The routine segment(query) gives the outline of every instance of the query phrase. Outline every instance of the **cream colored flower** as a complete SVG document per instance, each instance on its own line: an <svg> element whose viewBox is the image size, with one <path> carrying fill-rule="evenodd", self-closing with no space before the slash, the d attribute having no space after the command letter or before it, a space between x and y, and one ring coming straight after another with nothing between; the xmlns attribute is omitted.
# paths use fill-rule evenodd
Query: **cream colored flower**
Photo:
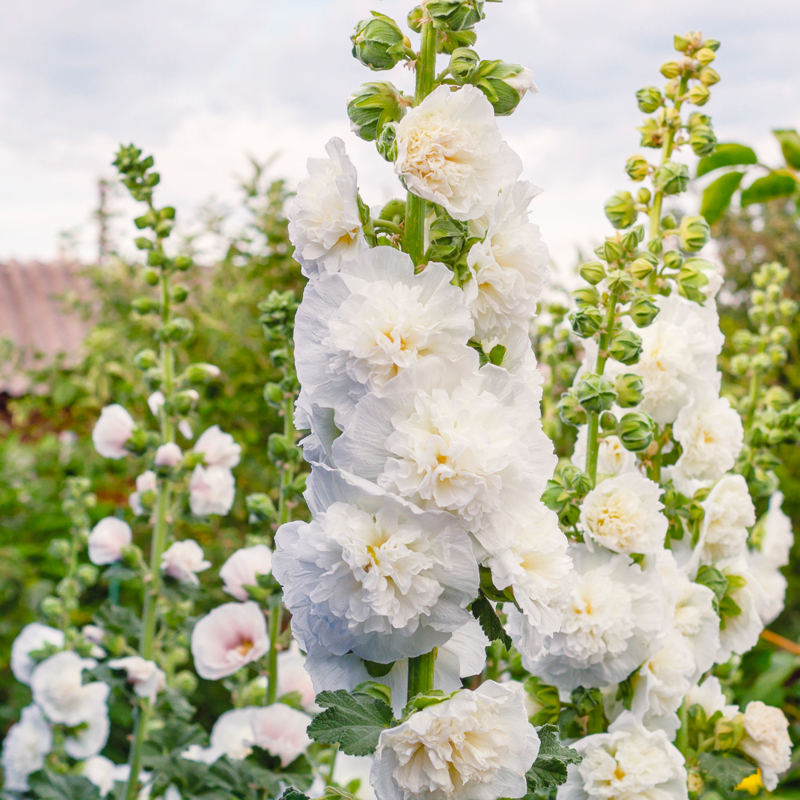
<svg viewBox="0 0 800 800"><path fill-rule="evenodd" d="M770 792L776 789L779 775L789 769L791 762L792 745L788 731L789 723L781 710L758 701L751 701L745 709L744 716L745 736L738 747L758 764L765 788Z"/></svg>

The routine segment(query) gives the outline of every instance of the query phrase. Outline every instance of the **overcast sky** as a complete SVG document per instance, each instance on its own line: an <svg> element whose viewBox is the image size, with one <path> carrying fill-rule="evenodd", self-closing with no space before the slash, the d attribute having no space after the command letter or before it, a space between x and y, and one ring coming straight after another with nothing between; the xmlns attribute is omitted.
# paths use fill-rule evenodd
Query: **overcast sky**
<svg viewBox="0 0 800 800"><path fill-rule="evenodd" d="M236 198L235 174L245 175L248 152L261 159L278 152L273 173L294 183L303 176L306 157L322 155L328 137L342 136L359 170L364 198L372 205L399 194L395 177L373 149L350 134L344 101L359 84L384 77L406 86L412 77L400 67L392 75L371 73L351 58L349 36L355 23L374 8L403 20L412 3L401 0L44 0L12 3L6 0L0 32L0 260L54 257L60 230L79 229L84 256L92 255L94 235L90 218L98 177L114 175L109 165L118 143L132 141L154 155L163 177L159 203L173 203L185 219L211 196L230 203ZM480 56L521 63L533 69L541 94L525 99L514 116L500 120L502 131L525 163L525 177L546 190L535 202L535 214L557 262L571 263L577 245L590 246L609 230L602 211L604 199L628 182L621 167L637 149L640 118L633 95L640 86L663 83L657 67L672 56L672 34L694 28L722 41L715 67L722 77L708 106L720 141L740 140L755 145L765 161L779 158L769 130L776 127L800 127L800 4L797 0L605 0L506 0L502 5L486 3L487 19L477 27Z"/></svg>

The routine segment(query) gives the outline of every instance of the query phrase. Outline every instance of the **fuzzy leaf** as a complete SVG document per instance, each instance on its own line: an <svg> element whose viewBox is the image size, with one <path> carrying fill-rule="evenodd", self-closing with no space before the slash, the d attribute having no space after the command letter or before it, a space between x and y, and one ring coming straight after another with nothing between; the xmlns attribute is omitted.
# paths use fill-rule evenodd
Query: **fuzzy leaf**
<svg viewBox="0 0 800 800"><path fill-rule="evenodd" d="M744 172L733 171L722 175L710 184L703 192L700 213L711 226L722 218L742 180Z"/></svg>
<svg viewBox="0 0 800 800"><path fill-rule="evenodd" d="M756 767L751 763L740 757L731 755L723 755L715 753L701 753L698 757L698 764L704 776L714 781L724 792L733 791L738 784L756 771Z"/></svg>
<svg viewBox="0 0 800 800"><path fill-rule="evenodd" d="M507 650L512 649L512 642L510 637L505 630L494 608L489 600L481 594L469 607L473 615L478 621L487 637L492 641L500 640Z"/></svg>
<svg viewBox="0 0 800 800"><path fill-rule="evenodd" d="M360 756L375 753L381 731L390 727L395 722L390 706L382 700L364 693L349 693L342 690L321 692L315 701L326 709L312 721L308 728L308 735L316 741L325 744L339 744L342 751L346 754Z"/></svg>
<svg viewBox="0 0 800 800"><path fill-rule="evenodd" d="M567 781L567 768L569 764L579 764L582 760L582 756L575 750L565 746L561 743L556 725L549 724L536 728L540 738L540 750L536 760L526 775L528 789L531 793L559 786Z"/></svg>
<svg viewBox="0 0 800 800"><path fill-rule="evenodd" d="M717 145L714 153L701 159L697 168L697 178L722 167L731 166L757 164L757 154L749 147L734 143L723 143Z"/></svg>
<svg viewBox="0 0 800 800"><path fill-rule="evenodd" d="M768 175L758 179L747 188L742 191L741 201L742 207L757 203L762 203L772 200L791 196L797 190L798 186L796 179L786 171L775 171Z"/></svg>
<svg viewBox="0 0 800 800"><path fill-rule="evenodd" d="M36 797L45 800L99 800L100 794L98 787L83 776L58 774L47 770L41 770L29 776L28 781L31 792Z"/></svg>

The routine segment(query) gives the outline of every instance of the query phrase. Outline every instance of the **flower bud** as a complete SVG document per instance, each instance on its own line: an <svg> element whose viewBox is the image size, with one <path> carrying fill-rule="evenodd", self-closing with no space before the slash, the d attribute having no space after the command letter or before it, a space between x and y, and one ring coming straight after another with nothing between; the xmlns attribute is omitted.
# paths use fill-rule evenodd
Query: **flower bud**
<svg viewBox="0 0 800 800"><path fill-rule="evenodd" d="M667 194L677 194L685 191L688 185L689 175L686 165L668 161L657 170L653 178L653 182L656 189Z"/></svg>
<svg viewBox="0 0 800 800"><path fill-rule="evenodd" d="M678 251L666 251L663 256L665 267L671 270L679 270L683 263L683 257Z"/></svg>
<svg viewBox="0 0 800 800"><path fill-rule="evenodd" d="M486 18L483 10L484 0L429 0L426 7L427 14L433 21L436 28L448 29L452 31L461 31L473 28L475 24Z"/></svg>
<svg viewBox="0 0 800 800"><path fill-rule="evenodd" d="M629 412L622 417L617 428L617 434L624 447L629 451L640 452L647 449L653 441L653 423L649 416L641 412Z"/></svg>
<svg viewBox="0 0 800 800"><path fill-rule="evenodd" d="M687 100L697 106L703 106L710 98L710 90L702 83L693 86L688 92L686 96Z"/></svg>
<svg viewBox="0 0 800 800"><path fill-rule="evenodd" d="M384 125L390 122L398 122L402 117L402 108L410 103L392 84L385 82L367 83L359 88L348 100L347 111L351 124L352 131L365 141L376 141Z"/></svg>
<svg viewBox="0 0 800 800"><path fill-rule="evenodd" d="M587 416L579 401L575 395L573 389L562 395L557 405L558 412L561 420L566 424L577 426L586 424L587 420Z"/></svg>
<svg viewBox="0 0 800 800"><path fill-rule="evenodd" d="M709 87L714 85L720 81L721 79L718 73L713 69L709 67L706 67L698 73L698 78L704 86Z"/></svg>
<svg viewBox="0 0 800 800"><path fill-rule="evenodd" d="M246 506L250 515L250 522L271 522L277 519L277 511L269 495L261 493L255 493L246 496Z"/></svg>
<svg viewBox="0 0 800 800"><path fill-rule="evenodd" d="M622 244L614 239L606 239L605 243L602 246L602 256L609 264L618 260L622 257L624 251L623 250Z"/></svg>
<svg viewBox="0 0 800 800"><path fill-rule="evenodd" d="M677 61L669 61L671 62L666 62L660 67L660 71L663 76L668 79L672 79L678 77L681 73L681 68Z"/></svg>
<svg viewBox="0 0 800 800"><path fill-rule="evenodd" d="M663 241L659 238L655 238L648 241L647 248L650 253L656 256L660 254L663 250Z"/></svg>
<svg viewBox="0 0 800 800"><path fill-rule="evenodd" d="M619 295L623 294L632 287L632 277L624 270L619 269L609 270L607 277L608 289L613 293Z"/></svg>
<svg viewBox="0 0 800 800"><path fill-rule="evenodd" d="M180 284L174 284L171 289L171 295L174 302L181 303L187 299L189 295L189 289L186 285Z"/></svg>
<svg viewBox="0 0 800 800"><path fill-rule="evenodd" d="M147 268L143 270L142 275L144 282L151 286L158 285L160 277L158 271L152 268Z"/></svg>
<svg viewBox="0 0 800 800"><path fill-rule="evenodd" d="M202 363L195 363L188 366L182 377L189 382L194 384L199 383L203 383L209 380L217 378L221 373L220 369L214 365Z"/></svg>
<svg viewBox="0 0 800 800"><path fill-rule="evenodd" d="M624 330L617 333L613 339L609 351L611 357L622 364L629 365L637 363L642 351L642 341L640 336L633 331L628 330Z"/></svg>
<svg viewBox="0 0 800 800"><path fill-rule="evenodd" d="M731 358L730 365L732 373L740 378L746 375L750 368L750 356L744 353L738 353Z"/></svg>
<svg viewBox="0 0 800 800"><path fill-rule="evenodd" d="M767 349L767 353L772 361L773 366L781 366L786 363L788 356L787 350L782 345L774 344L770 344Z"/></svg>
<svg viewBox="0 0 800 800"><path fill-rule="evenodd" d="M708 156L714 152L716 148L717 140L713 130L708 126L703 125L695 127L690 131L689 142L694 154L700 157Z"/></svg>
<svg viewBox="0 0 800 800"><path fill-rule="evenodd" d="M773 365L768 353L756 353L751 360L751 368L757 373L765 373L770 371Z"/></svg>
<svg viewBox="0 0 800 800"><path fill-rule="evenodd" d="M497 116L506 116L513 113L523 96L529 91L536 93L538 89L533 79L533 73L520 65L505 62L499 61L482 61L470 79L470 83L480 89L491 103Z"/></svg>
<svg viewBox="0 0 800 800"><path fill-rule="evenodd" d="M633 278L637 280L644 280L653 272L654 268L653 264L647 259L643 257L638 257L630 264L630 272Z"/></svg>
<svg viewBox="0 0 800 800"><path fill-rule="evenodd" d="M650 167L649 163L642 155L635 155L628 159L626 163L625 170L631 180L638 182L643 180L648 176Z"/></svg>
<svg viewBox="0 0 800 800"><path fill-rule="evenodd" d="M429 235L430 244L426 255L429 261L443 261L448 262L456 257L463 251L466 244L468 233L466 224L455 220L446 215L437 218L430 224Z"/></svg>
<svg viewBox="0 0 800 800"><path fill-rule="evenodd" d="M798 303L794 300L787 298L784 299L779 302L779 314L785 319L790 319L796 316L798 312Z"/></svg>
<svg viewBox="0 0 800 800"><path fill-rule="evenodd" d="M703 47L694 54L694 58L700 62L705 67L716 59L715 51L708 47Z"/></svg>
<svg viewBox="0 0 800 800"><path fill-rule="evenodd" d="M193 325L189 319L180 317L175 317L163 326L161 333L165 340L173 342L181 342L185 341L192 335L193 329Z"/></svg>
<svg viewBox="0 0 800 800"><path fill-rule="evenodd" d="M397 158L396 127L396 122L388 122L382 126L376 141L376 146L379 154L388 162L394 162Z"/></svg>
<svg viewBox="0 0 800 800"><path fill-rule="evenodd" d="M160 302L153 298L145 296L141 296L133 299L131 303L132 308L138 313L142 315L158 312L160 309Z"/></svg>
<svg viewBox="0 0 800 800"><path fill-rule="evenodd" d="M458 85L463 85L469 81L478 65L480 61L480 58L476 51L469 48L458 48L453 51L449 64L449 70L450 74Z"/></svg>
<svg viewBox="0 0 800 800"><path fill-rule="evenodd" d="M656 87L651 86L640 89L636 93L637 103L640 110L644 113L649 114L655 112L664 102L660 91Z"/></svg>
<svg viewBox="0 0 800 800"><path fill-rule="evenodd" d="M395 21L386 15L372 11L373 18L362 20L356 25L355 32L351 37L353 46L352 55L364 65L375 71L388 70L393 68L404 56L403 48L410 44Z"/></svg>
<svg viewBox="0 0 800 800"><path fill-rule="evenodd" d="M197 391L190 389L178 393L174 395L172 404L173 408L178 414L183 415L187 414L192 409L199 399L199 395Z"/></svg>
<svg viewBox="0 0 800 800"><path fill-rule="evenodd" d="M792 403L792 397L790 393L781 386L775 385L768 390L765 396L765 401L768 407L778 410L786 408Z"/></svg>
<svg viewBox="0 0 800 800"><path fill-rule="evenodd" d="M734 331L732 338L732 343L734 348L737 353L741 353L750 349L754 343L754 337L750 330L744 328Z"/></svg>
<svg viewBox="0 0 800 800"><path fill-rule="evenodd" d="M647 118L643 125L636 129L642 134L641 138L640 145L644 147L659 148L661 147L666 137L666 132L663 126L659 124L654 118Z"/></svg>
<svg viewBox="0 0 800 800"><path fill-rule="evenodd" d="M41 614L48 618L56 618L61 616L63 612L63 604L61 600L53 596L48 596L43 599L40 605Z"/></svg>
<svg viewBox="0 0 800 800"><path fill-rule="evenodd" d="M572 292L572 295L576 302L579 308L598 305L600 298L598 291L592 287L584 287Z"/></svg>
<svg viewBox="0 0 800 800"><path fill-rule="evenodd" d="M784 326L777 326L771 330L769 336L771 342L778 345L787 346L792 342L792 335L788 328Z"/></svg>
<svg viewBox="0 0 800 800"><path fill-rule="evenodd" d="M692 252L696 252L700 250L707 244L710 239L711 234L709 225L703 217L698 216L694 217L684 217L681 221L679 229L679 236L682 249Z"/></svg>
<svg viewBox="0 0 800 800"><path fill-rule="evenodd" d="M687 36L675 34L674 37L674 48L679 52L686 52L689 48L691 43L691 39Z"/></svg>
<svg viewBox="0 0 800 800"><path fill-rule="evenodd" d="M590 374L583 377L577 386L576 395L579 402L586 411L593 413L600 413L611 408L616 398L613 387L609 381L602 376Z"/></svg>
<svg viewBox="0 0 800 800"><path fill-rule="evenodd" d="M685 297L690 300L700 303L706 299L705 294L700 290L704 287L708 285L708 278L704 273L699 271L688 262L682 266L678 275L677 280L680 295Z"/></svg>
<svg viewBox="0 0 800 800"><path fill-rule="evenodd" d="M618 229L629 227L636 219L638 215L635 206L635 202L631 194L625 190L614 194L604 205L606 215L613 227Z"/></svg>
<svg viewBox="0 0 800 800"><path fill-rule="evenodd" d="M720 46L720 41L712 39L707 39L703 42L703 46L710 49L714 52L718 50Z"/></svg>
<svg viewBox="0 0 800 800"><path fill-rule="evenodd" d="M267 383L264 387L264 399L269 405L275 408L281 408L285 399L285 392L277 383Z"/></svg>
<svg viewBox="0 0 800 800"><path fill-rule="evenodd" d="M604 266L601 262L596 261L594 262L588 262L580 266L579 272L582 278L592 285L595 285L604 279L606 274Z"/></svg>
<svg viewBox="0 0 800 800"><path fill-rule="evenodd" d="M134 357L134 365L139 369L143 371L154 368L158 363L158 357L155 351L151 349L145 349L138 352Z"/></svg>
<svg viewBox="0 0 800 800"><path fill-rule="evenodd" d="M576 334L582 338L587 338L592 336L598 332L603 322L603 318L601 313L597 308L591 307L588 307L577 310L570 318L573 330Z"/></svg>
<svg viewBox="0 0 800 800"><path fill-rule="evenodd" d="M184 696L190 696L196 691L198 684L198 678L190 671L184 670L179 672L174 676L173 683L174 688Z"/></svg>
<svg viewBox="0 0 800 800"><path fill-rule="evenodd" d="M648 297L642 296L637 298L632 302L629 310L629 314L636 327L641 328L649 326L659 313L659 307Z"/></svg>
<svg viewBox="0 0 800 800"><path fill-rule="evenodd" d="M617 424L617 420L613 413L609 411L606 411L601 414L599 421L599 427L601 432L605 434L609 434L616 431ZM591 490L592 486L588 486L587 492Z"/></svg>
<svg viewBox="0 0 800 800"><path fill-rule="evenodd" d="M94 565L85 563L78 566L77 571L78 580L85 586L90 587L95 585L98 579L99 573L98 569Z"/></svg>
<svg viewBox="0 0 800 800"><path fill-rule="evenodd" d="M644 383L642 378L638 375L632 374L624 374L619 377L615 385L615 389L618 405L623 408L631 408L637 406L642 402L643 398Z"/></svg>

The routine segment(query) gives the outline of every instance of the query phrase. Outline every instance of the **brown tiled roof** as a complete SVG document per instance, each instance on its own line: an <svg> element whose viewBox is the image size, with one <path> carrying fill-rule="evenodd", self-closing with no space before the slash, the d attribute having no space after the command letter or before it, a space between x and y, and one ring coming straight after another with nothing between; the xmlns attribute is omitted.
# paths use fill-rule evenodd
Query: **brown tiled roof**
<svg viewBox="0 0 800 800"><path fill-rule="evenodd" d="M0 339L7 338L30 356L34 353L43 354L45 363L61 352L77 359L89 325L60 298L69 292L85 298L90 283L81 273L83 266L77 263L57 262L51 263L11 261L0 265ZM29 388L29 379L19 370L14 370L0 364L0 391L16 396L23 394Z"/></svg>

